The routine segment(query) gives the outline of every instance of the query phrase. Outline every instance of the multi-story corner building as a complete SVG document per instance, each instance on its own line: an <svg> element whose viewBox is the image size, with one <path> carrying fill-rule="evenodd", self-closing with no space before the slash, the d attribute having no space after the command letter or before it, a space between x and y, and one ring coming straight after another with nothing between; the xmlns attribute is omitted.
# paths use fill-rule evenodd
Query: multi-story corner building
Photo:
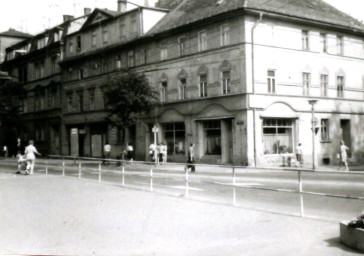
<svg viewBox="0 0 364 256"><path fill-rule="evenodd" d="M10 28L9 30L4 32L0 33L0 63L4 61L5 57L6 49L7 48L14 44L24 40L32 37L32 35L18 31L14 29Z"/></svg>
<svg viewBox="0 0 364 256"><path fill-rule="evenodd" d="M63 103L62 153L74 155L101 156L103 144L107 141L113 145L113 156L119 155L122 141L116 129L111 129L105 121L102 87L107 85L107 80L117 73L132 70L145 73L153 87L159 92L161 104L129 130L126 141L134 143L137 159L147 159L149 146L153 141L152 126L158 125L158 143L167 142L170 161L184 161L188 145L194 142L196 159L201 162L261 165L281 164L283 153L294 154L297 143L302 142L305 164L311 164L313 147L316 152L319 164L335 161L339 141L343 139L351 150L351 155L359 160L364 151L364 86L364 25L320 0L299 1L265 0L208 0L204 1L186 0L159 0L157 7L139 7L130 9L120 0L118 12L96 9L78 31L68 34L64 40L64 57L62 61ZM309 100L316 100L314 122L317 132L312 142L312 116Z"/></svg>
<svg viewBox="0 0 364 256"><path fill-rule="evenodd" d="M11 46L6 49L6 57L2 66L14 80L24 85L27 94L19 96L22 107L22 118L25 122L25 127L22 127L22 133L18 135L24 140L34 139L40 151L46 154L61 154L61 125L62 119L61 96L62 87L61 74L59 63L63 57L63 39L68 33L72 33L80 27L86 19L87 15L83 17L75 19L72 16L64 15L64 22L58 26L54 27L32 37Z"/></svg>
<svg viewBox="0 0 364 256"><path fill-rule="evenodd" d="M61 62L63 73L63 107L64 111L63 118L64 129L63 144L63 151L73 155L99 157L103 156L103 145L110 140L115 155L119 155L121 151L121 141L117 130L111 128L105 121L107 115L105 111L102 87L106 85L107 79L124 68L144 65L147 57L145 49L134 50L133 43L136 39L142 37L159 21L166 15L167 10L148 6L138 6L118 0L118 11L112 11L104 9L95 9L79 31L67 35L65 39L65 59Z"/></svg>

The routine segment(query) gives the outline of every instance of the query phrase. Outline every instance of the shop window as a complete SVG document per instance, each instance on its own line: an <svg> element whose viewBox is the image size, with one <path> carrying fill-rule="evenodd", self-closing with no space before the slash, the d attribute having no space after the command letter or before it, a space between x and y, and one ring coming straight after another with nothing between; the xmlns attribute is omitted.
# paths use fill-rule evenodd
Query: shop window
<svg viewBox="0 0 364 256"><path fill-rule="evenodd" d="M205 136L205 154L208 155L221 155L221 122L220 120L214 121L216 120L212 121L207 121L203 123L204 132Z"/></svg>
<svg viewBox="0 0 364 256"><path fill-rule="evenodd" d="M165 140L167 144L167 148L169 156L170 155L184 155L185 153L185 124L181 122L182 123L174 123L166 124L164 125L165 135Z"/></svg>
<svg viewBox="0 0 364 256"><path fill-rule="evenodd" d="M290 119L263 119L263 134L264 154L271 154L292 153L293 151L293 121Z"/></svg>

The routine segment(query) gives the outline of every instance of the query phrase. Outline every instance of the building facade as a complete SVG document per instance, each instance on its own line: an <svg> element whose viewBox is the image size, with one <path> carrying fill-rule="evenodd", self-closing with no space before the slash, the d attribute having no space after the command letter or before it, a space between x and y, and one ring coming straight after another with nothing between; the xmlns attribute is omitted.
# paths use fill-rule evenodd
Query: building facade
<svg viewBox="0 0 364 256"><path fill-rule="evenodd" d="M0 63L4 61L6 52L6 49L12 45L24 40L32 37L32 35L15 30L10 28L9 30L4 32L0 33Z"/></svg>
<svg viewBox="0 0 364 256"><path fill-rule="evenodd" d="M157 125L159 129L157 136L158 143L167 143L169 161L184 161L189 144L195 144L196 159L200 162L209 163L267 166L282 164L282 154L294 155L298 143L302 142L305 164L311 165L312 151L315 146L318 164L335 163L339 140L343 140L351 150L350 156L354 159L362 160L364 149L364 84L364 25L320 0L316 0L287 3L283 0L267 1L202 1L187 0L183 1L159 1L157 7L145 6L130 9L125 2L119 1L118 12L96 9L78 30L67 34L64 39L63 58L61 62L62 82L62 154L99 157L103 155L103 146L107 141L112 144L114 158L119 155L124 143L133 142L137 159L148 160L148 149L153 140L152 126ZM144 73L153 87L160 95L160 104L146 117L141 117L136 125L129 128L125 140L120 137L120 132L106 123L102 89L110 78L128 70ZM314 123L317 131L313 144L312 139L312 115L309 100L317 100Z"/></svg>

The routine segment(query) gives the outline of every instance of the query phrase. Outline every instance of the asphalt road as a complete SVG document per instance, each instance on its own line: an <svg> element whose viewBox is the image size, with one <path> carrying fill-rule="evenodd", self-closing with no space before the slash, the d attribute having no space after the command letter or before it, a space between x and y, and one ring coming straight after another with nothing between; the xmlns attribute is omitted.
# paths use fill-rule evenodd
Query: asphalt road
<svg viewBox="0 0 364 256"><path fill-rule="evenodd" d="M360 174L347 173L301 172L301 178L303 191L308 192L327 194L332 196L326 196L311 194L298 194L298 171L242 169L236 169L236 178L234 187L232 183L232 174L230 169L222 170L206 169L188 175L188 183L182 166L166 166L154 168L152 178L150 174L150 166L135 164L125 166L125 174L122 173L122 168L115 165L102 166L101 176L98 170L100 163L92 162L82 162L81 177L79 170L79 164L68 160L65 165L65 177L89 181L111 183L133 189L148 191L180 197L187 197L193 200L206 201L216 204L233 205L239 207L289 215L301 215L311 218L327 219L337 221L345 219L350 219L358 215L364 208L364 172ZM63 176L62 162L53 160L48 162L47 171L49 175ZM15 172L14 160L0 160L0 172ZM39 160L35 169L36 175L46 175L45 160ZM355 198L342 198L336 196L347 196ZM362 199L353 199L360 196Z"/></svg>

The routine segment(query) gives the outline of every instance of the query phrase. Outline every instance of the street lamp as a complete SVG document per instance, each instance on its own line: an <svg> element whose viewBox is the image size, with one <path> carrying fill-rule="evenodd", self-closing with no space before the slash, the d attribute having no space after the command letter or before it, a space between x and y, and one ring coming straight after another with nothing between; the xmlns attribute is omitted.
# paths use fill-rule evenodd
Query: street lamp
<svg viewBox="0 0 364 256"><path fill-rule="evenodd" d="M159 131L157 124L155 124L152 129L152 131L154 134L154 158L156 164L157 162L157 156L158 158L157 153L157 135Z"/></svg>
<svg viewBox="0 0 364 256"><path fill-rule="evenodd" d="M317 166L316 159L316 155L315 138L315 127L317 123L317 121L315 118L315 106L318 101L319 100L308 100L308 103L313 107L311 108L312 118L311 122L312 128L312 169L315 170Z"/></svg>

